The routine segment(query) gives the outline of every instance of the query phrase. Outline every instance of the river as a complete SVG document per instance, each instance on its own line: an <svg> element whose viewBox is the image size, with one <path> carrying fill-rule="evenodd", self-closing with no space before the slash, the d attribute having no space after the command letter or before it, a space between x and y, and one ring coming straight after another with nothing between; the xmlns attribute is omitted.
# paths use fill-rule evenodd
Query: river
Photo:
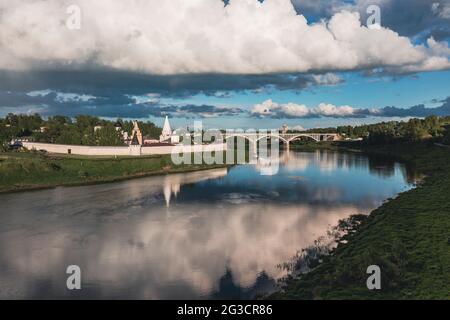
<svg viewBox="0 0 450 320"><path fill-rule="evenodd" d="M414 174L404 165L388 159L353 153L322 151L304 153L292 151L282 156L279 172L272 176L261 175L257 165L241 165L229 168L145 178L94 186L62 187L46 190L0 195L0 298L5 299L81 299L123 298L128 299L183 299L250 298L273 290L277 280L287 273L277 265L290 260L298 251L311 245L340 220L354 214L367 214L387 199L414 186ZM68 290L66 286L66 267L77 264L81 270L81 290Z"/></svg>

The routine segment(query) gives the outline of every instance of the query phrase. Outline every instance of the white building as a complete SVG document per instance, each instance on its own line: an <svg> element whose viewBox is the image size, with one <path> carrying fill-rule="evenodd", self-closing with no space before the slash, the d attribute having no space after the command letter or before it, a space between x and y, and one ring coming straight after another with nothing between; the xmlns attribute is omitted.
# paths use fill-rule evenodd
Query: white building
<svg viewBox="0 0 450 320"><path fill-rule="evenodd" d="M160 142L163 142L177 144L180 142L180 136L175 132L177 131L172 131L172 129L169 121L168 116L166 116L163 127L162 133L160 136Z"/></svg>
<svg viewBox="0 0 450 320"><path fill-rule="evenodd" d="M169 121L168 116L166 116L163 127L162 133L160 136L160 142L166 142L170 139L172 135L172 131L171 126Z"/></svg>

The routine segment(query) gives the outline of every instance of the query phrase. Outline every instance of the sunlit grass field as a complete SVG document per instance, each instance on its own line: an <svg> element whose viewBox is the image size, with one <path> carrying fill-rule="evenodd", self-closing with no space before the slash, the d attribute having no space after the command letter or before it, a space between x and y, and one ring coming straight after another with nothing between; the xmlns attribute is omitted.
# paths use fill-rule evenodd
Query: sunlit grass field
<svg viewBox="0 0 450 320"><path fill-rule="evenodd" d="M0 192L16 191L28 189L34 189L50 187L61 185L72 185L107 182L142 176L207 169L221 166L222 165L188 164L174 165L170 155L137 157L88 157L69 155L54 155L29 152L9 152L0 154Z"/></svg>

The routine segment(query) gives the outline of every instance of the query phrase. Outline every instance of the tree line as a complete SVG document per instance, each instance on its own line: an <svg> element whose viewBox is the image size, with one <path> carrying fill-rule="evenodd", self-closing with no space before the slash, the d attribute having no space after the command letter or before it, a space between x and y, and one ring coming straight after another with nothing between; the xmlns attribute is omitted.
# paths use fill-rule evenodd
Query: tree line
<svg viewBox="0 0 450 320"><path fill-rule="evenodd" d="M352 139L357 138L362 138L367 144L379 144L401 142L410 142L433 139L450 145L450 116L444 117L430 116L423 119L414 118L407 121L391 121L372 124L368 124L356 126L340 126L333 128L327 128L313 129L306 131L321 133L338 133L344 137Z"/></svg>
<svg viewBox="0 0 450 320"><path fill-rule="evenodd" d="M125 144L121 132L115 129L118 123L124 131L131 135L133 126L132 122L119 119L111 121L92 116L84 115L77 116L73 119L65 116L53 116L45 120L38 114L29 115L17 114L9 114L5 117L0 119L0 145L4 150L12 139L25 138L37 142L77 145L100 146L119 146ZM341 126L330 128L311 129L307 131L319 133L337 133L347 138L363 138L366 144L380 144L400 142L410 142L430 139L450 145L450 116L444 117L430 116L423 119L414 118L407 121L392 121L354 126ZM157 139L161 133L162 129L151 122L145 122L139 121L139 126L144 136Z"/></svg>
<svg viewBox="0 0 450 320"><path fill-rule="evenodd" d="M98 146L118 146L125 145L122 134L116 127L120 125L123 131L131 135L133 127L132 122L119 119L115 121L111 121L92 116L84 115L77 116L73 119L65 116L53 116L45 120L38 114L27 115L21 114L9 114L5 117L0 119L0 142L4 150L12 139L26 139L37 142L75 145ZM138 123L143 135L151 138L158 138L161 133L162 129L151 122L144 122L140 121Z"/></svg>

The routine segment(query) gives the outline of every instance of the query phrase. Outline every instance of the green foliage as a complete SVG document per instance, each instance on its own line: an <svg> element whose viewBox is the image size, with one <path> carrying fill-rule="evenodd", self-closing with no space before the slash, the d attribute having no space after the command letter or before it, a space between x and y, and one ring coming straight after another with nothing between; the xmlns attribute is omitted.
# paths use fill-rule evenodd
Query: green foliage
<svg viewBox="0 0 450 320"><path fill-rule="evenodd" d="M59 136L56 137L55 142L55 143L60 144L76 145L80 145L81 143L81 136L79 131L77 127L73 125L70 125L60 132Z"/></svg>
<svg viewBox="0 0 450 320"><path fill-rule="evenodd" d="M407 122L400 122L394 121L365 126L367 134L365 141L370 144L381 144L403 142L416 142L429 139L441 139L445 130L443 127L448 121L448 117L443 117L431 116L422 120L420 119L411 119Z"/></svg>
<svg viewBox="0 0 450 320"><path fill-rule="evenodd" d="M156 126L154 123L150 122L143 122L139 121L138 124L141 130L143 135L151 138L158 139L161 134L162 129ZM132 127L131 123L130 122L130 127ZM130 132L131 134L131 129Z"/></svg>
<svg viewBox="0 0 450 320"><path fill-rule="evenodd" d="M442 142L445 144L450 145L450 126L448 126L447 125L446 130L444 134Z"/></svg>
<svg viewBox="0 0 450 320"><path fill-rule="evenodd" d="M109 124L94 132L96 133L95 134L95 141L96 145L103 146L119 146L124 145L124 142L120 134L113 125Z"/></svg>
<svg viewBox="0 0 450 320"><path fill-rule="evenodd" d="M383 122L369 125L368 124L357 126L340 126L336 128L317 128L306 131L307 132L330 133L338 133L344 137L352 139L357 138L364 138L368 144L376 144L395 143L401 141L418 141L431 138L442 138L445 131L443 127L450 122L450 117L429 116L424 119L412 119L406 122L396 121Z"/></svg>
<svg viewBox="0 0 450 320"><path fill-rule="evenodd" d="M79 115L75 117L75 121L78 127L81 132L88 130L93 131L90 129L92 129L96 126L101 124L101 120L99 118L91 116L83 115Z"/></svg>
<svg viewBox="0 0 450 320"><path fill-rule="evenodd" d="M0 118L0 144L2 149L6 148L5 147L13 138L30 136L35 130L39 129L43 121L41 117L37 114L31 115L20 115L8 114L4 119Z"/></svg>
<svg viewBox="0 0 450 320"><path fill-rule="evenodd" d="M426 138L431 136L424 126L424 122L418 119L412 119L404 125L403 130L403 138L407 141L415 142L420 141Z"/></svg>
<svg viewBox="0 0 450 320"><path fill-rule="evenodd" d="M362 151L378 154L388 155L404 159L414 165L418 171L428 176L419 187L401 194L396 198L390 200L374 211L337 248L314 270L298 279L288 279L284 292L277 293L270 298L289 299L450 299L450 201L448 195L450 188L450 148L440 147L425 142L415 143L403 142L391 145L368 146L361 144ZM379 265L381 270L382 289L371 291L366 288L367 270L368 265Z"/></svg>
<svg viewBox="0 0 450 320"><path fill-rule="evenodd" d="M381 144L403 142L410 142L419 141L427 139L438 139L442 138L445 132L444 126L450 122L450 117L429 116L423 119L412 119L406 122L395 121L383 122L375 124L355 126L339 126L336 128L317 128L306 131L306 132L329 133L337 133L347 138L364 138L365 142L372 145Z"/></svg>
<svg viewBox="0 0 450 320"><path fill-rule="evenodd" d="M63 144L78 145L103 146L117 146L124 145L123 137L120 131L116 129L116 123L119 123L124 131L131 135L133 126L131 121L123 121L121 118L114 122L87 115L78 115L74 119L64 116L54 116L44 120L38 115L20 115L10 114L4 118L0 118L0 150L6 150L9 142L15 138L26 138L38 142ZM138 122L144 136L152 138L157 138L161 133L161 129L151 122Z"/></svg>
<svg viewBox="0 0 450 320"><path fill-rule="evenodd" d="M133 157L87 157L68 155L58 156L36 152L9 152L0 154L0 192L14 191L62 185L75 185L80 184L108 182L156 174L165 174L171 172L181 172L224 167L204 164L194 165L182 164L177 166L172 163L170 155Z"/></svg>

